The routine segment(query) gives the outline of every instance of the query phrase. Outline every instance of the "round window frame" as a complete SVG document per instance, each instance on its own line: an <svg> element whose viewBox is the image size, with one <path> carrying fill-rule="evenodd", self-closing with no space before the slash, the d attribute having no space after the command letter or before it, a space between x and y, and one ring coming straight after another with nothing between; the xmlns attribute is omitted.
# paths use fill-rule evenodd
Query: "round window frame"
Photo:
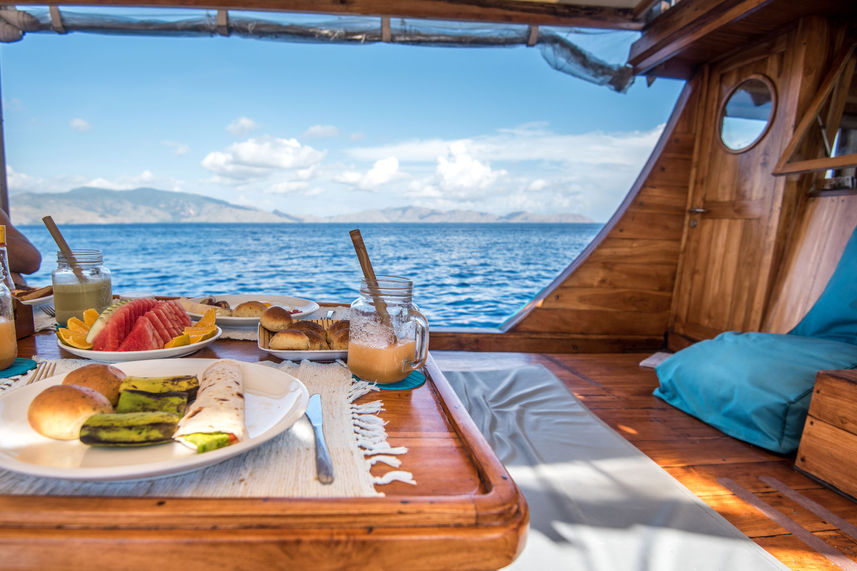
<svg viewBox="0 0 857 571"><path fill-rule="evenodd" d="M718 114L716 137L718 143L722 149L731 154L741 154L750 151L760 143L770 131L775 118L778 106L778 96L775 84L770 78L762 74L751 74L743 79L731 88L721 102ZM765 126L756 138L747 145L738 149L731 149L723 140L723 122L725 118L724 114L728 103L738 90L745 84L753 79L762 81L768 88L771 94L771 112Z"/></svg>

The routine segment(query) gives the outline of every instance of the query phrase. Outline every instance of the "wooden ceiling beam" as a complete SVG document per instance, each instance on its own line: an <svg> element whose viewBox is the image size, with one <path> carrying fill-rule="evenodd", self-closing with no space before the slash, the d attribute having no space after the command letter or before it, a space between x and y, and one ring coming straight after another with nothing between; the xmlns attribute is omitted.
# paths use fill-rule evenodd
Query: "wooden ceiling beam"
<svg viewBox="0 0 857 571"><path fill-rule="evenodd" d="M638 74L645 74L662 65L694 42L723 27L770 3L773 0L686 0L678 4L653 21L639 40L632 45L628 62Z"/></svg>
<svg viewBox="0 0 857 571"><path fill-rule="evenodd" d="M71 1L59 0L50 4L61 6L155 7L197 9L269 11L408 18L553 26L583 27L630 30L640 30L643 24L635 17L634 8L618 8L572 4L548 0L410 0L406 2L387 0L147 0L87 0ZM15 5L44 5L44 2L24 1Z"/></svg>

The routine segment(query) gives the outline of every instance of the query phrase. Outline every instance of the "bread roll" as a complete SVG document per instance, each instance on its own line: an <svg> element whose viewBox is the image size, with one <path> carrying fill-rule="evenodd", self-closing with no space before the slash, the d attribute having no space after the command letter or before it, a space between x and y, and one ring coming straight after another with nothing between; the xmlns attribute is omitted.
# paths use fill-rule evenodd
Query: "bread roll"
<svg viewBox="0 0 857 571"><path fill-rule="evenodd" d="M340 328L329 333L328 334L328 343L331 350L342 351L348 349L349 339L349 328Z"/></svg>
<svg viewBox="0 0 857 571"><path fill-rule="evenodd" d="M44 436L59 440L73 440L78 438L81 426L90 416L100 413L111 413L115 410L106 397L96 390L83 386L62 384L49 387L35 397L28 408L28 421L31 427Z"/></svg>
<svg viewBox="0 0 857 571"><path fill-rule="evenodd" d="M62 384L67 385L74 385L87 387L95 390L105 396L114 408L118 401L121 382L125 377L125 373L113 365L105 364L90 364L69 372L63 379Z"/></svg>
<svg viewBox="0 0 857 571"><path fill-rule="evenodd" d="M308 337L309 343L309 349L314 351L319 350L330 350L324 334L310 329L302 331Z"/></svg>
<svg viewBox="0 0 857 571"><path fill-rule="evenodd" d="M292 314L286 309L280 306L271 306L264 311L260 318L260 323L263 328L273 332L282 331L289 328L293 322Z"/></svg>
<svg viewBox="0 0 857 571"><path fill-rule="evenodd" d="M324 327L317 323L313 321L303 320L297 320L292 322L292 324L287 329L291 329L303 331L311 331L325 337L325 331Z"/></svg>
<svg viewBox="0 0 857 571"><path fill-rule="evenodd" d="M293 330L284 330L276 333L269 341L268 348L275 350L308 350L310 345L309 338L305 332Z"/></svg>
<svg viewBox="0 0 857 571"><path fill-rule="evenodd" d="M269 307L260 301L247 301L237 305L232 311L232 317L259 317Z"/></svg>

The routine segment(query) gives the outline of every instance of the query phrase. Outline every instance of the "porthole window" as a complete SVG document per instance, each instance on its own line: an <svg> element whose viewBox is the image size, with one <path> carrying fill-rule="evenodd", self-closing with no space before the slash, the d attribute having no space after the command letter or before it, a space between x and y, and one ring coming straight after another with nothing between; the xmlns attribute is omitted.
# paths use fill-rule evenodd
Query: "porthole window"
<svg viewBox="0 0 857 571"><path fill-rule="evenodd" d="M752 76L739 84L728 94L722 107L720 115L720 140L723 146L730 152L736 153L745 151L754 146L765 134L769 128L773 117L776 103L775 90L771 81L763 76Z"/></svg>

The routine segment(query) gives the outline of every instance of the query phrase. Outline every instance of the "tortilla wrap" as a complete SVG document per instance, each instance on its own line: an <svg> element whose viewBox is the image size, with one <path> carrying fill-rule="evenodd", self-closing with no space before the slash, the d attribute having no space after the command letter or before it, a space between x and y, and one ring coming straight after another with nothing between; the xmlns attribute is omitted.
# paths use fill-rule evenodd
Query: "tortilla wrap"
<svg viewBox="0 0 857 571"><path fill-rule="evenodd" d="M243 378L240 363L223 359L212 364L200 375L199 387L196 400L188 407L188 411L179 422L174 438L195 450L197 446L183 438L192 434L224 433L233 435L236 442L245 439L245 422Z"/></svg>

